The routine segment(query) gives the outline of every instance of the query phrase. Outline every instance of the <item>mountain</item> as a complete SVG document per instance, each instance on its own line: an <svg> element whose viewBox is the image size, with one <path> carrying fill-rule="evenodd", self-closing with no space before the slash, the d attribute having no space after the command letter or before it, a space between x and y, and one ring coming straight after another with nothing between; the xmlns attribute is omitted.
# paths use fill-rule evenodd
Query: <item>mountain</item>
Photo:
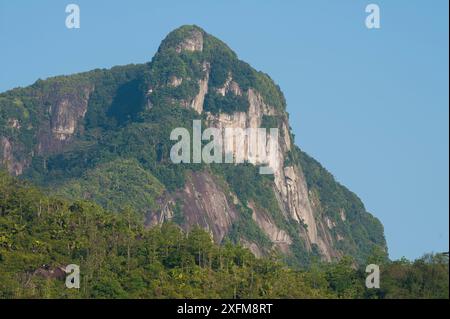
<svg viewBox="0 0 450 319"><path fill-rule="evenodd" d="M257 256L280 254L291 265L306 265L315 258L330 261L349 254L362 264L374 250L387 251L382 224L367 211L358 197L336 181L327 170L295 145L283 94L270 77L240 60L228 46L197 26L183 26L168 34L150 63L122 66L41 80L26 88L19 88L0 94L0 164L11 174L30 181L61 197L92 200L107 209L118 212L130 208L140 213L147 226L173 221L187 231L198 225L209 231L216 243L235 242L247 247ZM170 151L175 142L169 139L173 128L187 128L192 135L193 120L201 120L202 127L229 128L279 128L278 146L268 159L274 174L258 174L263 163L246 152L245 163L175 164L170 160ZM227 148L235 157L238 150L233 144Z"/></svg>

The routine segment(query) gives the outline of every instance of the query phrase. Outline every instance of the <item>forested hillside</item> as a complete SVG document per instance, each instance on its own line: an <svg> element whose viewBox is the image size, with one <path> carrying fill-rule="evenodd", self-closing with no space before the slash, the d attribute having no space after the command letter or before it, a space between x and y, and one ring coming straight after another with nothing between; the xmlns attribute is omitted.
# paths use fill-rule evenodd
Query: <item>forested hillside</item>
<svg viewBox="0 0 450 319"><path fill-rule="evenodd" d="M355 268L353 258L345 256L338 262L331 263L313 262L308 268L294 269L287 267L275 252L271 256L257 258L247 249L229 242L219 245L213 243L211 235L198 227L187 233L171 222L149 228L143 227L142 214L131 209L125 209L120 213L112 213L89 201L79 200L70 201L59 198L46 196L38 189L30 184L11 177L6 172L0 172L0 298L449 298L449 278L448 257L441 255L429 255L413 262L404 259L397 261L387 261L381 251L373 251L367 262L381 264L381 289L366 289L364 267ZM81 272L80 289L69 289L65 287L65 274L61 269L69 264L79 264Z"/></svg>

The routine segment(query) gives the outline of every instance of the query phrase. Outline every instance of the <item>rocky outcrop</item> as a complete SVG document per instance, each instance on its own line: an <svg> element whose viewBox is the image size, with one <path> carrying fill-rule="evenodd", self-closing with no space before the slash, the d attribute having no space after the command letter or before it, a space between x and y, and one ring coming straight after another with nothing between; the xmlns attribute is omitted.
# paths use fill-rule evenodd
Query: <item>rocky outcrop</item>
<svg viewBox="0 0 450 319"><path fill-rule="evenodd" d="M0 137L0 163L12 174L17 176L23 174L24 170L28 168L34 155L46 155L61 152L73 139L76 133L83 132L82 121L87 111L89 98L94 88L89 85L78 84L74 87L69 89L65 87L63 83L53 82L51 91L50 89L47 94L37 94L36 97L42 108L42 113L48 115L41 118L45 119L39 123L28 124L24 129L19 120L14 118L8 118L7 125L12 129L18 132L26 130L29 135L33 126L37 127L32 140L37 142L31 148L26 147L20 138L15 138L14 135Z"/></svg>
<svg viewBox="0 0 450 319"><path fill-rule="evenodd" d="M284 174L284 183L280 183L279 189L284 200L291 217L297 222L301 222L307 225L308 236L312 244L318 242L317 233L317 227L309 199L305 180L298 167L293 166L289 166L284 168L283 172Z"/></svg>
<svg viewBox="0 0 450 319"><path fill-rule="evenodd" d="M221 242L224 237L230 230L233 223L237 217L237 213L232 204L229 203L227 196L224 190L220 187L218 182L214 176L209 173L205 172L193 172L188 179L184 189L175 197L182 201L185 227L190 228L195 225L199 225L211 231L216 242Z"/></svg>
<svg viewBox="0 0 450 319"><path fill-rule="evenodd" d="M28 166L28 160L20 160L15 157L13 150L13 144L8 138L0 136L0 157L2 166L4 166L11 175L17 176L21 175L26 167Z"/></svg>
<svg viewBox="0 0 450 319"><path fill-rule="evenodd" d="M264 253L258 245L254 242L242 238L240 241L240 244L244 247L250 250L256 257L260 258L264 256Z"/></svg>
<svg viewBox="0 0 450 319"><path fill-rule="evenodd" d="M221 95L224 96L229 93L231 92L232 93L235 95L240 96L242 95L242 91L238 83L234 81L231 75L230 73L225 83L222 87L216 89L216 92Z"/></svg>
<svg viewBox="0 0 450 319"><path fill-rule="evenodd" d="M52 117L51 122L52 130L52 134L55 139L60 141L64 141L70 138L75 132L79 118L83 118L87 108L87 102L81 104L81 108L77 108L71 100L65 98L57 103L54 111L52 111Z"/></svg>
<svg viewBox="0 0 450 319"><path fill-rule="evenodd" d="M198 29L196 28L192 28L194 29L189 30L187 35L183 38L181 42L176 45L176 50L179 54L180 53L184 50L193 52L194 51L202 51L203 49L203 33Z"/></svg>
<svg viewBox="0 0 450 319"><path fill-rule="evenodd" d="M177 87L182 84L183 79L181 78L179 78L175 76L171 76L169 80L169 81L168 85L172 87ZM149 93L151 93L150 91Z"/></svg>
<svg viewBox="0 0 450 319"><path fill-rule="evenodd" d="M258 209L254 203L249 203L248 207L249 206L252 210L252 218L256 223L261 230L265 233L274 245L278 248L284 253L289 253L289 247L292 243L291 239L287 232L277 227L274 221L264 212L260 209Z"/></svg>
<svg viewBox="0 0 450 319"><path fill-rule="evenodd" d="M33 271L33 275L42 277L47 279L51 278L54 279L58 279L62 280L62 279L66 278L67 274L66 273L66 267L62 266L53 267L48 265L42 265L41 267Z"/></svg>
<svg viewBox="0 0 450 319"><path fill-rule="evenodd" d="M157 200L158 211L148 211L146 215L145 225L150 226L160 225L166 221L171 221L174 216L174 211L175 203L170 194L166 193Z"/></svg>
<svg viewBox="0 0 450 319"><path fill-rule="evenodd" d="M340 209L339 213L341 220L345 222L346 220L346 216L345 211L342 207L342 209Z"/></svg>
<svg viewBox="0 0 450 319"><path fill-rule="evenodd" d="M72 92L64 93L60 93L60 89L57 85L54 90L49 96L45 97L45 102L50 105L47 110L50 115L50 121L42 124L39 134L37 150L37 154L45 154L58 152L62 150L64 146L70 143L77 130L82 131L81 123L87 111L89 97L93 90L93 86L80 86L75 88Z"/></svg>
<svg viewBox="0 0 450 319"><path fill-rule="evenodd" d="M191 229L194 225L199 225L212 233L215 242L220 243L224 237L230 230L233 223L237 218L238 214L234 206L233 202L229 197L229 193L222 188L214 175L206 171L200 172L192 172L188 177L184 189L172 195L166 194L168 196L163 201L162 209L158 212L154 212L150 213L147 219L147 224L152 225L158 224L166 220L172 220L174 215L174 207L176 202L180 203L183 213L183 228L187 230Z"/></svg>
<svg viewBox="0 0 450 319"><path fill-rule="evenodd" d="M203 65L203 71L205 75L203 79L198 80L199 91L197 95L194 98L191 103L191 108L192 108L200 114L203 110L203 108L205 97L208 91L208 86L209 76L210 66L208 62L204 62Z"/></svg>

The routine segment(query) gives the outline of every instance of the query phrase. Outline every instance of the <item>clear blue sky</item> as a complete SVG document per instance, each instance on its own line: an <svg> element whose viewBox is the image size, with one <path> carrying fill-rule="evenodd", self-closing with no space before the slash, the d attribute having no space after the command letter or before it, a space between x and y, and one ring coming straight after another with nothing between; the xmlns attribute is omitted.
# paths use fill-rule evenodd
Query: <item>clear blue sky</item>
<svg viewBox="0 0 450 319"><path fill-rule="evenodd" d="M415 258L428 251L448 251L449 233L449 191L448 8L448 0L421 0L369 1L355 0L265 1L259 0L147 1L39 0L0 0L0 91L31 84L38 78L90 70L94 68L150 61L164 35L182 24L196 24L226 42L244 60L270 75L279 84L286 95L291 122L298 144L333 173L338 180L360 196L369 210L384 223L391 258ZM371 2L379 4L381 11L381 30L368 30L365 26L365 6ZM81 30L65 29L65 6L70 3L79 4L81 11Z"/></svg>

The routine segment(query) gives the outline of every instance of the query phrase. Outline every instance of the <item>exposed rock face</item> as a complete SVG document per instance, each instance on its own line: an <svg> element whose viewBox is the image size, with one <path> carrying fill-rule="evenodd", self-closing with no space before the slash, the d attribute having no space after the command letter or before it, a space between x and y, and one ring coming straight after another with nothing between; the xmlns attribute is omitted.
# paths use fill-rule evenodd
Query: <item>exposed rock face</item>
<svg viewBox="0 0 450 319"><path fill-rule="evenodd" d="M181 85L181 84L183 80L182 78L179 78L175 76L171 76L169 80L169 81L168 85L172 87L176 87L180 85ZM149 93L151 93L150 91Z"/></svg>
<svg viewBox="0 0 450 319"><path fill-rule="evenodd" d="M317 243L317 227L310 203L305 180L298 168L292 166L284 167L284 183L280 185L281 194L293 219L299 222L301 221L308 226L308 237L312 243Z"/></svg>
<svg viewBox="0 0 450 319"><path fill-rule="evenodd" d="M188 229L195 225L200 225L211 231L216 241L221 242L224 237L229 231L233 222L236 218L237 214L232 204L229 203L225 191L219 185L214 177L210 174L206 172L194 173L189 178L183 191L179 195L183 200L183 211L185 218L185 224ZM197 213L202 211L202 214Z"/></svg>
<svg viewBox="0 0 450 319"><path fill-rule="evenodd" d="M286 148L287 151L291 150L291 142L290 133L288 128L285 121L284 123L283 121L282 126L282 135L284 139L284 144Z"/></svg>
<svg viewBox="0 0 450 319"><path fill-rule="evenodd" d="M316 221L318 237L318 241L316 243L322 253L325 260L330 261L334 258L338 258L342 257L342 253L338 250L333 248L335 243L341 239L338 233L335 239L332 234L336 232L331 230L336 227L336 222L331 219L323 213L323 208L316 194L309 192L310 203L312 208L316 215Z"/></svg>
<svg viewBox="0 0 450 319"><path fill-rule="evenodd" d="M176 47L176 51L179 53L184 50L193 52L194 51L202 51L203 49L203 34L200 30L194 29L193 29L189 31L189 35L184 38Z"/></svg>
<svg viewBox="0 0 450 319"><path fill-rule="evenodd" d="M205 74L204 78L199 80L198 83L199 87L199 91L197 95L194 98L191 103L191 107L199 113L202 113L203 109L204 100L208 90L209 73L210 67L209 63L205 62L203 65L203 70Z"/></svg>
<svg viewBox="0 0 450 319"><path fill-rule="evenodd" d="M166 221L169 221L173 219L174 215L173 210L174 205L175 207L175 203L169 194L163 194L165 195L158 199L158 206L159 208L157 212L150 211L146 216L145 225L149 226L153 226L161 224Z"/></svg>
<svg viewBox="0 0 450 319"><path fill-rule="evenodd" d="M240 244L250 250L256 257L260 258L264 256L264 253L256 243L249 241L245 239L241 239Z"/></svg>
<svg viewBox="0 0 450 319"><path fill-rule="evenodd" d="M341 219L341 220L345 222L346 220L345 210L343 209L342 208L339 212Z"/></svg>
<svg viewBox="0 0 450 319"><path fill-rule="evenodd" d="M38 148L37 150L38 154L59 152L62 148L70 142L77 129L83 129L79 126L87 111L89 97L94 87L80 87L77 92L71 93L60 94L57 88L51 96L46 97L46 99L50 104L48 111L50 115L50 122L46 123L43 123L40 134Z"/></svg>
<svg viewBox="0 0 450 319"><path fill-rule="evenodd" d="M226 113L214 114L208 113L207 118L211 126L218 128L223 131L227 128L240 129L244 130L248 128L260 128L263 115L274 115L275 111L273 107L264 104L260 95L256 93L253 89L249 89L247 93L249 104L249 108L248 112L235 112L231 114ZM255 154L249 151L249 137L245 135L244 140L236 140L240 137L225 139L223 147L225 153L232 153L235 158L239 158L243 161L248 161L254 164L261 164L267 162L271 164L272 168L276 169L280 162L278 157L279 153L276 153L274 158L265 158L264 161ZM270 141L269 138L266 142L266 146L270 146Z"/></svg>
<svg viewBox="0 0 450 319"><path fill-rule="evenodd" d="M1 164L12 174L17 176L22 174L30 164L34 155L46 155L59 152L72 141L73 137L78 130L82 132L82 120L87 112L89 97L93 90L93 86L81 86L77 87L71 91L63 93L64 88L57 84L54 84L50 94L40 97L40 102L42 103L43 113L49 114L45 121L40 123L33 123L38 127L36 139L37 143L32 150L27 149L18 139L11 137L0 137L0 154ZM10 118L7 123L9 127L20 132L22 126L18 119ZM13 154L20 150L21 158L18 158ZM25 130L31 128L30 124Z"/></svg>
<svg viewBox="0 0 450 319"><path fill-rule="evenodd" d="M230 92L231 92L235 95L240 96L242 95L242 91L240 87L239 88L239 84L234 81L233 80L231 74L229 74L227 79L223 87L219 88L216 90L220 95L224 96Z"/></svg>
<svg viewBox="0 0 450 319"><path fill-rule="evenodd" d="M251 88L247 92L249 107L248 112L235 112L231 114L226 113L214 114L208 113L207 118L211 126L224 130L226 128L241 129L261 127L263 115L275 116L276 115L285 117L281 125L282 134L279 138L279 147L277 152L269 154L273 157L265 160L273 170L280 208L285 214L300 224L304 223L307 227L306 234L301 234L308 242L308 247L316 243L326 259L330 259L334 254L328 240L319 239L316 221L309 199L306 183L301 168L294 166L283 167L286 152L291 149L291 139L286 116L277 112L273 106L267 105L259 92ZM288 250L291 240L285 232L278 229L272 222L255 211L253 217L259 226L282 251ZM233 139L225 139L223 147L225 153L232 153L235 158L243 154L243 160L255 164L262 164L259 158L252 155L248 150L248 138L243 141L237 141ZM199 81L199 92L192 102L191 107L202 114L204 98L208 90L209 65L204 63L205 78ZM216 90L219 94L224 95L230 92L236 95L243 95L239 85L233 81L230 74L223 87ZM216 229L213 233L219 233L221 238L227 231L229 224L225 223L226 227L221 230ZM226 213L223 211L220 215Z"/></svg>
<svg viewBox="0 0 450 319"><path fill-rule="evenodd" d="M221 188L215 177L207 172L194 172L189 176L186 184L183 190L172 196L169 196L170 199L166 200L162 210L154 214L150 214L150 220L147 222L151 225L160 223L165 220L171 220L174 214L173 207L176 201L182 203L184 219L183 227L188 230L197 224L211 232L215 241L219 244L230 229L237 217L237 213L233 203L228 198L228 192Z"/></svg>
<svg viewBox="0 0 450 319"><path fill-rule="evenodd" d="M28 164L26 160L21 161L15 158L13 151L13 146L9 139L5 137L0 137L0 146L1 164L7 169L10 174L17 176L22 174L24 169Z"/></svg>
<svg viewBox="0 0 450 319"><path fill-rule="evenodd" d="M74 107L74 104L68 99L64 99L58 103L55 110L52 115L52 132L54 138L60 141L64 141L70 138L74 134L79 118L83 117L87 109L87 103L81 104L81 108Z"/></svg>
<svg viewBox="0 0 450 319"><path fill-rule="evenodd" d="M16 129L20 129L21 127L19 120L14 118L12 118L8 120L8 125L12 128Z"/></svg>
<svg viewBox="0 0 450 319"><path fill-rule="evenodd" d="M287 253L289 252L289 247L292 243L290 236L283 230L278 228L273 220L263 212L259 209L252 203L250 203L249 206L253 211L252 218L261 229L265 233L275 246L279 248L282 252Z"/></svg>
<svg viewBox="0 0 450 319"><path fill-rule="evenodd" d="M322 235L328 238L321 238L318 231L318 227L310 201L306 184L301 168L297 166L284 166L284 161L286 154L291 148L291 140L287 116L266 103L259 92L250 87L246 92L250 109L246 112L241 112L213 114L207 113L207 119L210 125L220 129L231 128L235 129L260 128L263 120L263 116L279 116L283 119L279 128L281 132L279 138L277 151L269 153L269 157L262 160L249 151L248 144L248 137L243 137L245 140L225 139L223 147L225 153L231 153L235 159L241 156L241 160L256 164L267 164L273 169L278 202L281 210L285 216L290 218L300 225L306 225L306 229L298 231L310 249L312 244L316 244L319 249L326 259L330 259L336 255L333 249L331 236ZM283 251L287 251L292 241L284 231L277 229L273 222L254 210L253 218L260 228L265 232L275 245ZM199 113L203 113L203 105L205 97L209 89L209 78L210 66L208 62L204 62L203 67L205 77L199 80L199 91L191 103L185 102L186 107L188 105ZM230 93L241 96L243 93L238 83L234 81L230 73L223 86L214 90L223 96ZM189 50L200 50L200 35L196 34L193 38L185 41L183 47ZM226 233L230 224L225 221L221 230L217 226L213 231L216 238L218 233L220 240ZM204 224L207 229L210 224L203 221L193 212L190 216L191 221L195 220L197 224ZM208 213L208 215L228 215L223 209L221 213ZM185 189L186 194L190 194L193 190ZM268 135L267 146L271 143ZM248 242L250 248L254 246ZM191 207L199 207L197 204ZM228 206L222 203L223 207ZM208 196L207 192L204 196Z"/></svg>
<svg viewBox="0 0 450 319"><path fill-rule="evenodd" d="M51 267L47 265L43 265L43 266L37 269L33 272L33 275L35 275L43 277L48 279L49 278L54 278L62 280L63 279L67 276L65 269L66 267L61 266L57 267Z"/></svg>

